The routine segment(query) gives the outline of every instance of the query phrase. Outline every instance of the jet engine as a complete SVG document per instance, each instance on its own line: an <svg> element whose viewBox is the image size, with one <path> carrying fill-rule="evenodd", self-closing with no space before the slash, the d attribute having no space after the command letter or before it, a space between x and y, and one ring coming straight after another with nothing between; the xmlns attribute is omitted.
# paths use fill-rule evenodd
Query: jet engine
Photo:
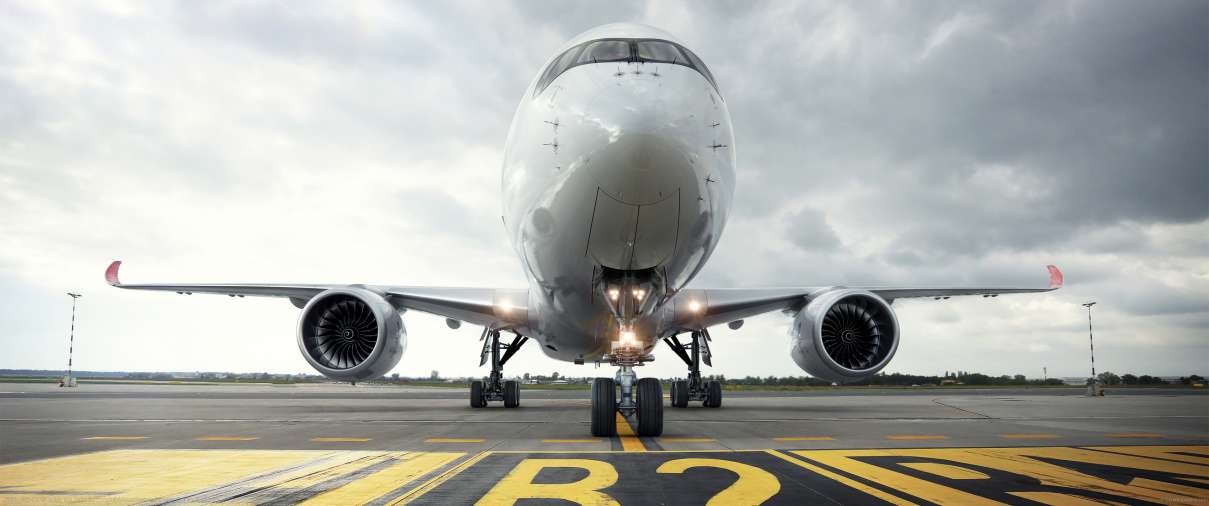
<svg viewBox="0 0 1209 506"><path fill-rule="evenodd" d="M300 351L311 366L328 378L345 381L355 381L380 377L392 369L399 362L406 347L406 331L399 312L381 294L359 287L327 289L307 302L300 315L297 338Z"/></svg>
<svg viewBox="0 0 1209 506"><path fill-rule="evenodd" d="M799 367L814 377L838 383L854 382L876 374L888 364L898 348L899 328L894 311L884 299L868 291L852 289L837 289L817 296L798 312L791 327L792 345L791 356Z"/></svg>

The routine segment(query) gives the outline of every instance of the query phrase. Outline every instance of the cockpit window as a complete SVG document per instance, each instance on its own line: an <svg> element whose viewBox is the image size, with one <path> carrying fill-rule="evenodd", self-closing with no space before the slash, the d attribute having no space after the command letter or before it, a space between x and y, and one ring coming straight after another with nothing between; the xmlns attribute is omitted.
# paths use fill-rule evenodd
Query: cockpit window
<svg viewBox="0 0 1209 506"><path fill-rule="evenodd" d="M690 60L673 44L665 41L650 40L636 42L638 56L646 61L676 63L674 62L686 62Z"/></svg>
<svg viewBox="0 0 1209 506"><path fill-rule="evenodd" d="M587 43L579 54L576 60L576 65L594 63L624 61L628 61L632 58L630 45L627 41L619 40L599 40Z"/></svg>
<svg viewBox="0 0 1209 506"><path fill-rule="evenodd" d="M712 75L702 61L688 49L673 42L656 39L601 39L586 42L570 48L551 62L536 86L534 94L538 95L560 75L569 69L580 65L609 62L660 63L679 65L694 69L704 76L716 90L717 86Z"/></svg>

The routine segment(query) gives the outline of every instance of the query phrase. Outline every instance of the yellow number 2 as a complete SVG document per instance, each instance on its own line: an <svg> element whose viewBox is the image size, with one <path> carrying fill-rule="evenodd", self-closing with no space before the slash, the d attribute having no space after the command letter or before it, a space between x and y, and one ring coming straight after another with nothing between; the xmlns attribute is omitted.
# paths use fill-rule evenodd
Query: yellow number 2
<svg viewBox="0 0 1209 506"><path fill-rule="evenodd" d="M738 475L738 479L730 486L718 493L708 501L707 506L734 505L760 505L781 491L779 480L771 473L750 465L725 460L700 458L686 458L668 461L661 465L656 472L663 473L679 474L690 468L701 467L712 467L728 470Z"/></svg>

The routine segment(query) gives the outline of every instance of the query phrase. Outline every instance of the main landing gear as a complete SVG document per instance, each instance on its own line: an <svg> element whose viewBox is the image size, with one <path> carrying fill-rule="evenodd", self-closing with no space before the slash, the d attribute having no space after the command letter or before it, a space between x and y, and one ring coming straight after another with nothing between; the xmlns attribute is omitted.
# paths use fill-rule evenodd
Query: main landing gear
<svg viewBox="0 0 1209 506"><path fill-rule="evenodd" d="M491 372L486 381L480 380L473 380L470 385L470 407L475 408L481 408L486 406L488 401L504 401L504 408L515 408L519 406L519 383L514 380L503 380L502 370L504 365L529 338L519 334L509 343L500 342L500 331L488 328L484 330L483 340L484 344L480 357L480 366L485 365L489 358L491 362Z"/></svg>
<svg viewBox="0 0 1209 506"><path fill-rule="evenodd" d="M673 381L671 387L671 407L684 408L688 406L689 401L702 401L704 407L711 408L721 407L722 395L721 383L717 381L703 381L700 372L700 364L712 365L711 359L712 355L709 348L708 343L711 339L706 328L691 333L691 341L687 343L681 343L677 336L668 337L664 340L672 349L689 367L688 379Z"/></svg>

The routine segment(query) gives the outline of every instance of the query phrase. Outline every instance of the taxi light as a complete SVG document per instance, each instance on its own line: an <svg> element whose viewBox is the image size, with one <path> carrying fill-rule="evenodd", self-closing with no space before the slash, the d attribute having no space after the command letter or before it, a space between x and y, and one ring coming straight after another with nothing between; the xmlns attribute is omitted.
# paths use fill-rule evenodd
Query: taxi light
<svg viewBox="0 0 1209 506"><path fill-rule="evenodd" d="M614 288L609 290L609 297L614 301L618 300L620 292L618 289Z"/></svg>
<svg viewBox="0 0 1209 506"><path fill-rule="evenodd" d="M688 303L688 310L695 313L701 311L701 305L697 300L693 300Z"/></svg>
<svg viewBox="0 0 1209 506"><path fill-rule="evenodd" d="M634 289L632 293L635 298L641 300L645 295L646 294L645 290L641 289Z"/></svg>

